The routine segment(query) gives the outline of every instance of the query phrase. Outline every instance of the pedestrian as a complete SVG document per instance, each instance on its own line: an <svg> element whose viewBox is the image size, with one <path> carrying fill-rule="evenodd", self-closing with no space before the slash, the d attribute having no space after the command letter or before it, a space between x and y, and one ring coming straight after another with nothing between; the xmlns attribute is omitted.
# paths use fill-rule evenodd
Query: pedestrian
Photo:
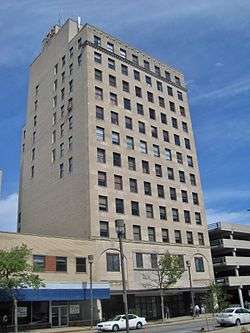
<svg viewBox="0 0 250 333"><path fill-rule="evenodd" d="M168 319L170 318L170 310L167 304L165 306L165 318Z"/></svg>
<svg viewBox="0 0 250 333"><path fill-rule="evenodd" d="M205 306L202 304L200 310L201 314L205 314L206 310Z"/></svg>
<svg viewBox="0 0 250 333"><path fill-rule="evenodd" d="M198 304L196 304L194 308L194 315L195 317L199 317L200 313L200 308Z"/></svg>

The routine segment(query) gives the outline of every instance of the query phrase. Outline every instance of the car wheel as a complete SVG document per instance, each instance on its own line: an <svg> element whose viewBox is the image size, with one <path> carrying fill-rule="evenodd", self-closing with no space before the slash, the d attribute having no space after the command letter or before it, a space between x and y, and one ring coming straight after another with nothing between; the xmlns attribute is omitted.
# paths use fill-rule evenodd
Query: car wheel
<svg viewBox="0 0 250 333"><path fill-rule="evenodd" d="M220 323L220 326L223 327L226 325L224 323Z"/></svg>
<svg viewBox="0 0 250 333"><path fill-rule="evenodd" d="M239 325L240 327L241 323L240 319L237 319L235 323L238 327Z"/></svg>
<svg viewBox="0 0 250 333"><path fill-rule="evenodd" d="M138 322L136 326L136 329L141 329L142 327L142 323L140 322Z"/></svg>
<svg viewBox="0 0 250 333"><path fill-rule="evenodd" d="M119 326L118 325L114 325L112 328L112 329L113 332L117 332L119 330Z"/></svg>

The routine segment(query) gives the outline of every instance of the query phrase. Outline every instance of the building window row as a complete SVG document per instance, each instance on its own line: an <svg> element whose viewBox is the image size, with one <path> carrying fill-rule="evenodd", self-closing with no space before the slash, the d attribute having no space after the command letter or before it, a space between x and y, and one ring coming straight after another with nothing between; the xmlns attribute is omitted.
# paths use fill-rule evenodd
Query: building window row
<svg viewBox="0 0 250 333"><path fill-rule="evenodd" d="M33 255L33 270L36 272L67 272L67 257L61 256L53 256L37 255ZM86 271L86 258L84 257L76 257L75 260L75 269L76 273L85 273Z"/></svg>

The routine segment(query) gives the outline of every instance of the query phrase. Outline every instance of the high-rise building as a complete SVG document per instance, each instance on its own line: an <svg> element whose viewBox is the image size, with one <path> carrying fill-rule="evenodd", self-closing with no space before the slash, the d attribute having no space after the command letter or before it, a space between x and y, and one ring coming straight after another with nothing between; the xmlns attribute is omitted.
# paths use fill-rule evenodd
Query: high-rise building
<svg viewBox="0 0 250 333"><path fill-rule="evenodd" d="M126 225L125 254L127 258L128 286L134 308L143 312L144 306L153 307L160 292L144 289L143 274L154 269L157 256L167 251L182 257L184 266L190 260L193 283L197 299L213 278L210 250L197 158L188 103L187 91L182 73L133 47L88 24L82 26L69 19L62 27L55 26L45 38L41 52L31 65L30 72L27 119L22 142L23 147L19 201L18 232L93 240L93 253L99 258L96 279L110 282L115 307L120 304L121 280L118 254L113 251L117 246L115 219L123 219ZM174 288L179 288L175 296L169 295L173 313L179 313L190 307L189 286L188 274L186 270L182 278ZM158 317L155 312L151 317Z"/></svg>

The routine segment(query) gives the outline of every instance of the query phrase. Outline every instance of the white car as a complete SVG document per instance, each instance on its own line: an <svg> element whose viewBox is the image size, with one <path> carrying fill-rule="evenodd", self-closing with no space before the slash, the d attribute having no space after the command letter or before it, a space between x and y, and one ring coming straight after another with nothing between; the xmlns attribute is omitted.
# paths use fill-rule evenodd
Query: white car
<svg viewBox="0 0 250 333"><path fill-rule="evenodd" d="M119 330L125 330L126 328L126 317L123 313L123 315L119 315L115 316L112 320L98 323L96 327L98 331L112 331L116 332ZM128 314L129 326L129 328L139 329L146 325L147 323L144 317L139 317L133 314Z"/></svg>
<svg viewBox="0 0 250 333"><path fill-rule="evenodd" d="M231 308L227 308L220 313L216 314L216 319L218 323L222 326L229 325L235 325L240 326L241 324L250 323L250 311L244 308L240 307L229 307Z"/></svg>

